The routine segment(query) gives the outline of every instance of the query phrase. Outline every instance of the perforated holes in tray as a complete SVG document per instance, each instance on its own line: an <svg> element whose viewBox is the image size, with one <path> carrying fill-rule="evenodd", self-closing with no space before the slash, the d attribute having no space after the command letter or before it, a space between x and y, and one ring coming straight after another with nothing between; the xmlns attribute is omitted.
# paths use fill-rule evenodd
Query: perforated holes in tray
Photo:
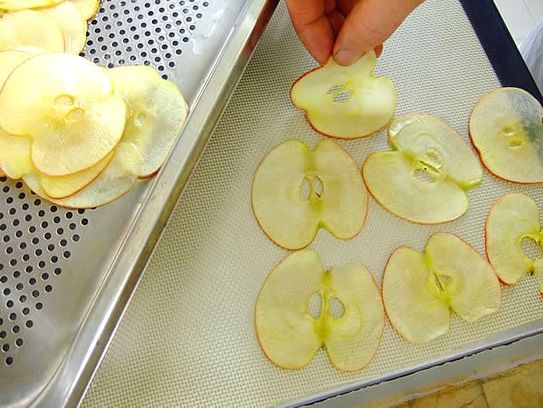
<svg viewBox="0 0 543 408"><path fill-rule="evenodd" d="M25 344L25 333L33 328L39 317L40 311L47 307L48 294L54 291L55 282L63 273L62 262L71 258L71 247L80 240L79 230L89 224L85 210L65 210L45 202L26 189L21 181L15 182L0 176L1 201L0 206L0 240L1 244L0 259L0 363L11 367L15 362L17 353Z"/></svg>
<svg viewBox="0 0 543 408"><path fill-rule="evenodd" d="M203 16L203 12L208 5L209 1L189 0L155 0L151 1L129 0L107 0L102 2L101 8L93 20L89 22L87 37L87 45L82 55L99 65L111 68L116 66L142 64L151 66L159 72L164 79L168 79L168 71L175 68L177 59L182 53L183 45L189 42L198 22Z"/></svg>

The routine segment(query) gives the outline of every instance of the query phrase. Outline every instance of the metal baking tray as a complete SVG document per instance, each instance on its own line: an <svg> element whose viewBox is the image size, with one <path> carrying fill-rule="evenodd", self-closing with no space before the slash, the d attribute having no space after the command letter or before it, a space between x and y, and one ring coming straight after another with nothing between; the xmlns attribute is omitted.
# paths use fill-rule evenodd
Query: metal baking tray
<svg viewBox="0 0 543 408"><path fill-rule="evenodd" d="M100 10L88 26L88 39L83 55L100 66L109 67L136 64L151 65L164 77L177 83L191 108L189 117L166 164L156 178L148 182L142 182L117 202L94 210L67 210L40 200L19 181L0 180L0 406L26 406L33 405L62 406L75 404L83 391L161 233L185 183L238 80L277 2L264 0L234 0L227 2L212 0L102 0Z"/></svg>
<svg viewBox="0 0 543 408"><path fill-rule="evenodd" d="M279 248L264 235L253 217L250 199L251 183L257 166L270 149L286 139L299 138L313 148L323 137L315 133L289 99L289 88L300 75L317 65L295 36L284 2L279 5L188 183L157 246L104 357L80 405L85 406L283 406L308 404L356 390L434 368L446 379L451 362L503 345L531 338L543 332L543 303L534 278L528 276L513 287L503 287L502 311L470 325L453 316L449 333L425 345L413 345L402 339L387 322L380 348L371 363L359 373L342 373L333 368L322 350L303 370L291 371L280 369L267 360L257 342L253 319L256 297L268 272L290 252ZM499 28L502 23L491 1L426 0L387 42L375 73L389 77L397 84L398 100L396 116L419 111L443 118L468 141L467 124L472 106L484 93L502 85L529 84L531 80L513 44ZM401 244L421 250L429 236L436 231L453 231L484 255L484 220L492 204L506 192L521 191L533 197L543 211L543 191L540 186L522 186L499 180L486 171L482 185L469 191L469 212L454 222L433 226L414 225L393 216L371 199L367 222L357 238L342 242L322 230L310 247L318 252L326 268L355 261L366 265L379 283L388 257ZM370 152L390 149L384 130L364 140L338 141L361 166Z"/></svg>

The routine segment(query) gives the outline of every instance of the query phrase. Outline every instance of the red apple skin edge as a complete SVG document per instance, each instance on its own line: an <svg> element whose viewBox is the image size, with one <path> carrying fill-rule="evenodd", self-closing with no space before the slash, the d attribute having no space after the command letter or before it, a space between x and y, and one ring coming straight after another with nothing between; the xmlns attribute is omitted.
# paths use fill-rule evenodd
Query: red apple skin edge
<svg viewBox="0 0 543 408"><path fill-rule="evenodd" d="M307 117L307 111L303 109L299 108L293 103L296 107L304 112L307 121L313 130L321 135L335 139L344 140L353 140L365 138L370 136L376 133L388 125L386 123L381 127L377 129L372 133L359 135L352 137L343 137L334 135L330 135L323 132L315 128L313 124ZM292 90L297 83L303 78L313 72L324 68L324 66L318 66L300 76L291 86L289 93L292 102ZM331 57L329 60L333 58Z"/></svg>
<svg viewBox="0 0 543 408"><path fill-rule="evenodd" d="M256 215L252 198L252 191L251 192L251 207L253 211L254 217L263 233L274 243L281 248L293 251L303 249L310 245L316 237L320 229L325 228L324 224L320 220L312 239L305 245L295 248L289 248L282 245L272 238L267 233L260 223ZM358 235L361 231L366 223L367 217L369 210L369 193L366 197L366 210L363 221L359 230L351 236L342 240L347 240L352 239ZM356 164L356 163L350 154L344 150L343 150L346 155ZM255 173L259 171L258 170L267 156L267 153L260 163ZM254 178L253 176L252 188L250 189L253 190L254 182ZM360 176L362 177L361 173L359 172ZM326 231L332 235L329 231ZM364 182L363 177L362 180Z"/></svg>
<svg viewBox="0 0 543 408"><path fill-rule="evenodd" d="M485 251L488 262L490 263L490 257L488 251L488 215L485 224ZM507 286L511 286L515 284L515 282L508 282L503 279L500 275L496 273L496 274L498 278L501 283ZM503 197L496 201L492 206L489 212L489 213L494 209L497 204L501 202L504 197ZM543 292L541 294L543 297Z"/></svg>
<svg viewBox="0 0 543 408"><path fill-rule="evenodd" d="M482 163L489 173L502 180L513 183L527 185L541 183L541 181L522 181L510 180L501 176L493 171L487 167L482 155L482 153L478 146L474 142L473 138L470 124L473 113L478 103L482 101L487 97L494 92L498 91L500 88L491 91L487 94L483 95L476 103L472 109L469 116L468 123L468 133L471 141Z"/></svg>

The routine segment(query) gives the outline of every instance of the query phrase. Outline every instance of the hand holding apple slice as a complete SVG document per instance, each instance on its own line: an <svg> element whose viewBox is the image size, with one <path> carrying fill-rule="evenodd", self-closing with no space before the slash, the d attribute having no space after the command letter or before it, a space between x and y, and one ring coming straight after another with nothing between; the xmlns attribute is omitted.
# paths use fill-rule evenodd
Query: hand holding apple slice
<svg viewBox="0 0 543 408"><path fill-rule="evenodd" d="M291 100L296 107L305 111L308 121L317 132L333 137L349 139L365 137L381 129L393 116L396 105L396 93L394 85L390 78L376 77L372 74L376 64L376 54L372 51L367 53L356 63L350 66L340 66L331 58L326 65L317 68L305 74L296 81L291 89Z"/></svg>
<svg viewBox="0 0 543 408"><path fill-rule="evenodd" d="M288 249L300 249L310 244L322 226L339 239L349 239L358 234L364 224L368 205L368 196L360 173L355 163L348 153L331 140L322 140L313 152L300 140L289 140L275 147L263 160L256 172L252 188L252 203L256 218L263 230L277 245ZM304 182L309 186L307 197L303 193Z"/></svg>
<svg viewBox="0 0 543 408"><path fill-rule="evenodd" d="M384 327L384 310L377 286L370 272L363 266L354 264L340 268L325 271L317 254L311 250L301 250L288 256L270 272L259 294L255 309L255 325L259 343L266 356L275 364L286 369L300 369L309 363L317 351L324 345L332 364L338 369L344 371L359 371L370 362L378 348ZM310 299L315 295L321 296L319 317L314 317L309 309ZM334 300L343 306L343 313L334 314L332 304Z"/></svg>
<svg viewBox="0 0 543 408"><path fill-rule="evenodd" d="M392 254L387 264L383 278L382 294L386 312L393 326L406 339L415 343L428 342L449 331L449 308L467 322L473 322L485 316L498 311L501 304L501 288L495 272L485 259L478 254L469 244L451 233L435 233L430 237L422 254L408 247L401 247Z"/></svg>
<svg viewBox="0 0 543 408"><path fill-rule="evenodd" d="M467 210L469 202L465 191L482 182L483 171L477 157L470 148L454 130L438 118L423 114L414 114L395 118L389 126L389 142L394 150L387 152L375 152L370 154L363 166L363 177L369 191L382 206L395 215L410 221L423 224L434 224L448 222L461 216Z"/></svg>
<svg viewBox="0 0 543 408"><path fill-rule="evenodd" d="M469 126L470 135L473 143L477 149L483 163L491 173L503 179L520 183L536 183L543 182L543 109L539 101L526 91L516 88L507 87L494 90L481 97L474 107L470 117Z"/></svg>
<svg viewBox="0 0 543 408"><path fill-rule="evenodd" d="M505 285L513 285L527 274L534 274L537 278L541 295L543 295L543 258L533 259L523 252L522 243L524 239L534 240L537 245L543 245L543 232L541 228L538 208L533 199L523 193L513 193L504 196L497 201L488 214L486 225L486 243L487 255L499 278Z"/></svg>

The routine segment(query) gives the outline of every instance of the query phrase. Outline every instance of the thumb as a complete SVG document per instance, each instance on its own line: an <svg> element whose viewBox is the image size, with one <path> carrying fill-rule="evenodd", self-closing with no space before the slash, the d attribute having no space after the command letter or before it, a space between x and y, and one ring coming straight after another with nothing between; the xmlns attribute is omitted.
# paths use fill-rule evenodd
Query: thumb
<svg viewBox="0 0 543 408"><path fill-rule="evenodd" d="M350 65L357 61L363 54L381 45L389 38L405 19L424 0L362 0L357 2L348 15L341 29L335 42L333 52L334 58L339 65Z"/></svg>

